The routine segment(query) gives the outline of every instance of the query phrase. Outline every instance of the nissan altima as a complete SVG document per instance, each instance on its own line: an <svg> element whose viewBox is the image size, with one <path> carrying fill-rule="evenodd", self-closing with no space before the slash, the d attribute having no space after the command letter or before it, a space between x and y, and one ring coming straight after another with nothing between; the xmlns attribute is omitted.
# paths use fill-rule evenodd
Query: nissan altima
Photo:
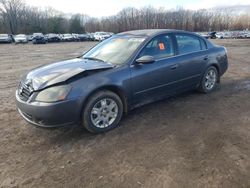
<svg viewBox="0 0 250 188"><path fill-rule="evenodd" d="M142 30L130 31L117 34L97 45L78 58L50 64L37 68L22 76L20 83L16 91L16 100L18 111L25 120L32 124L42 127L53 127L77 124L80 124L89 131L95 133L99 133L107 131L117 127L123 115L133 108L189 90L197 90L204 93L209 93L213 91L220 82L220 78L226 71L228 67L227 52L224 47L215 45L199 35L189 32L176 30L158 29L151 30Z"/></svg>

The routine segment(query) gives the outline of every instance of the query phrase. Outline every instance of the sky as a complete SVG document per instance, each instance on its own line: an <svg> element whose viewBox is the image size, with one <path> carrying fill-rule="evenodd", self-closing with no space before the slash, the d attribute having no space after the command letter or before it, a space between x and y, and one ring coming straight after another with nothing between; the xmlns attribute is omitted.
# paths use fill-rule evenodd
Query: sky
<svg viewBox="0 0 250 188"><path fill-rule="evenodd" d="M27 4L44 8L51 7L57 10L67 13L77 13L86 14L93 17L100 17L114 15L124 8L127 7L133 7L138 8L150 5L156 8L163 7L166 9L172 9L180 6L186 9L190 9L195 10L203 8L210 8L218 6L222 6L245 5L250 5L250 0L69 0L26 0Z"/></svg>

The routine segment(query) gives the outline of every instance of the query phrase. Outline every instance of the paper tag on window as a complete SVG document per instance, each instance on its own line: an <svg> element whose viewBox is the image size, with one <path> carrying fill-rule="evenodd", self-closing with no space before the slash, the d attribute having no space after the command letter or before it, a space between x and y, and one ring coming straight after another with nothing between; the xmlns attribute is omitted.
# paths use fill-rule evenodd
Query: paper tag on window
<svg viewBox="0 0 250 188"><path fill-rule="evenodd" d="M159 43L159 46L160 50L165 50L165 48L164 43Z"/></svg>

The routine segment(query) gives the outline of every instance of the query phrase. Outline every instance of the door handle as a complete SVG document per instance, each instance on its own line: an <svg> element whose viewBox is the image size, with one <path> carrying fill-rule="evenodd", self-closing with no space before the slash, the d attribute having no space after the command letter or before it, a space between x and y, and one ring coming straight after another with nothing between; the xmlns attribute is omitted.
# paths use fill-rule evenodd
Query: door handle
<svg viewBox="0 0 250 188"><path fill-rule="evenodd" d="M171 67L172 71L173 70L178 68L180 66L177 64L173 65Z"/></svg>
<svg viewBox="0 0 250 188"><path fill-rule="evenodd" d="M203 60L207 61L209 59L208 55L207 55L203 57Z"/></svg>

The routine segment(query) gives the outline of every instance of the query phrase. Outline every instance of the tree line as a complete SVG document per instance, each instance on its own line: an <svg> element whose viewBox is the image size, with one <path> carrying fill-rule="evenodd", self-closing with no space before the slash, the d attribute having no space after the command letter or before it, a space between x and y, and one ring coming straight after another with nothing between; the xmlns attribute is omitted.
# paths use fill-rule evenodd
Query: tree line
<svg viewBox="0 0 250 188"><path fill-rule="evenodd" d="M0 0L0 33L9 33L13 34L22 33L32 33L36 32L49 33L81 33L85 32L84 23L83 25L85 16L80 14L68 15L58 11L51 8L48 8L44 10L40 9L36 7L27 6L23 0Z"/></svg>
<svg viewBox="0 0 250 188"><path fill-rule="evenodd" d="M126 8L119 12L117 15L99 19L94 18L90 18L85 24L85 28L89 31L103 30L105 31L120 32L128 30L141 29L148 29L153 28L162 29L166 28L171 29L176 29L192 31L212 31L235 30L239 30L250 29L250 12L248 13L238 14L238 12L232 13L231 9L220 9L208 10L204 9L193 11L195 10L186 10L182 8L177 8L173 10L166 10L162 8L157 9L150 6L139 9L133 8Z"/></svg>
<svg viewBox="0 0 250 188"><path fill-rule="evenodd" d="M250 28L250 13L241 13L243 14L234 13L229 9L215 9L187 10L182 8L178 8L170 10L166 10L165 8L156 8L149 6L138 9L131 7L125 8L114 16L111 16L99 18L95 18L82 14L78 14L68 15L48 7L46 10L35 7L28 6L23 0L0 0L0 33L12 33L10 34L39 32L48 33L79 33L101 31L107 31L116 33L128 30L157 28L160 29L164 28L185 30L192 31L211 31L234 30L242 30Z"/></svg>

